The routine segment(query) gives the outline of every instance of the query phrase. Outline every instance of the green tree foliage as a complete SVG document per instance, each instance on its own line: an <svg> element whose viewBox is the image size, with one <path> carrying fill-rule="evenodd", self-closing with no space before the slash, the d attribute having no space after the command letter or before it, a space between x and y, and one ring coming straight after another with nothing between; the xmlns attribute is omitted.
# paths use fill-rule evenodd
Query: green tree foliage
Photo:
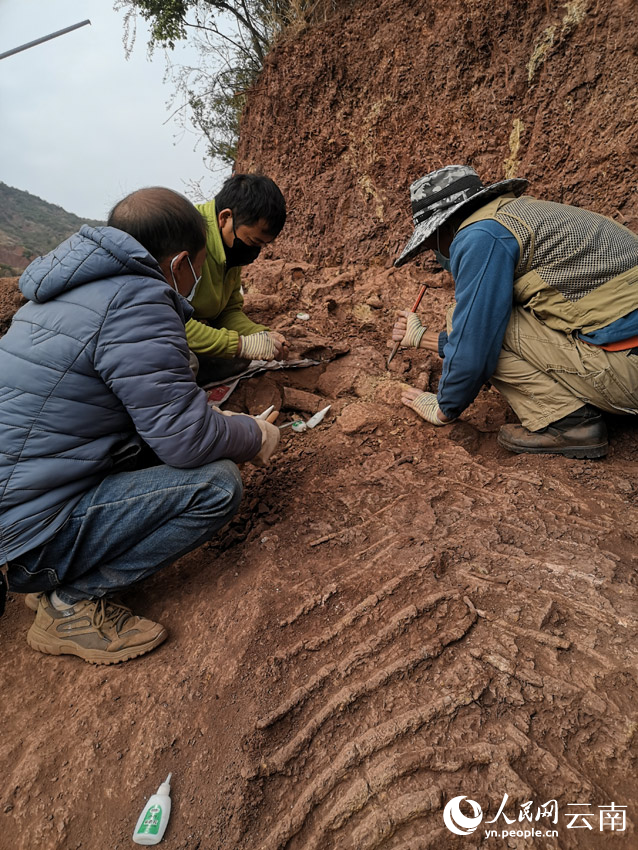
<svg viewBox="0 0 638 850"><path fill-rule="evenodd" d="M235 160L240 120L247 92L254 83L263 66L266 55L279 35L292 26L301 26L333 8L337 0L118 0L115 7L125 12L125 40L130 50L134 41L136 14L147 21L150 27L150 50L157 46L173 51L177 42L187 39L197 47L200 58L199 67L169 66L182 104L177 111L188 110L188 119L206 139L208 156L232 164Z"/></svg>

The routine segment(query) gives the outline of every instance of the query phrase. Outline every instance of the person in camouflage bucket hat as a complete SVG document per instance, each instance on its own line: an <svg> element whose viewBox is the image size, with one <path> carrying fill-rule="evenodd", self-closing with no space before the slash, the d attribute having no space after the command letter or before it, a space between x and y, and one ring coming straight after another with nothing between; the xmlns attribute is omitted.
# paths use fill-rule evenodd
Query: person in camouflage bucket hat
<svg viewBox="0 0 638 850"><path fill-rule="evenodd" d="M437 427L456 419L489 381L506 399L522 423L503 425L497 439L502 446L517 453L546 453L578 458L600 458L609 450L606 427L600 411L638 414L638 301L634 295L638 284L638 237L622 225L594 212L522 195L529 181L517 177L485 186L472 167L453 164L415 180L410 187L414 231L394 265L398 267L431 249L441 265L453 275L456 300L448 312L446 332L429 331L414 312L400 311L389 344L435 351L444 359L437 394L405 386L401 401Z"/></svg>
<svg viewBox="0 0 638 850"><path fill-rule="evenodd" d="M412 183L410 189L413 218L415 230L400 256L393 265L400 267L423 250L425 240L447 220L470 202L481 198L485 204L492 197L509 192L520 195L528 185L528 180L515 178L499 182L485 187L474 170L468 166L452 165L430 173Z"/></svg>

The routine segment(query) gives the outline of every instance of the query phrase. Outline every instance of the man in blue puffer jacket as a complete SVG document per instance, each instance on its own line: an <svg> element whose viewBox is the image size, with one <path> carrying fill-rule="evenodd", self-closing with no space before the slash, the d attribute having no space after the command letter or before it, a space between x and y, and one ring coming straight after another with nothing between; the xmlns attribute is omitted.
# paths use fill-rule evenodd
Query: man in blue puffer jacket
<svg viewBox="0 0 638 850"><path fill-rule="evenodd" d="M3 434L0 450L0 565L7 563L10 590L31 595L26 600L38 610L26 639L33 648L50 654L73 654L93 663L114 663L136 657L158 646L167 636L165 628L108 599L108 595L150 575L206 541L237 512L243 487L236 462L264 463L276 446L279 432L274 426L244 415L224 415L211 408L191 372L184 325L192 312L190 305L206 255L206 224L191 202L168 189L150 188L133 193L115 206L105 227L84 227L49 254L34 261L23 274L19 285L29 303L17 311L9 331L0 341L0 418Z"/></svg>

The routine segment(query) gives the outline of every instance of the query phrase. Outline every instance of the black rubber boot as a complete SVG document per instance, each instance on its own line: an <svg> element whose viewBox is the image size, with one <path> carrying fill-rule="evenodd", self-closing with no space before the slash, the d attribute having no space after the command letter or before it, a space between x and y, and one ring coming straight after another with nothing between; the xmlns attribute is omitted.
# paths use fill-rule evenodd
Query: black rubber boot
<svg viewBox="0 0 638 850"><path fill-rule="evenodd" d="M510 451L517 453L556 454L578 459L591 459L603 457L608 452L608 445L606 425L599 411L588 404L578 410L552 423L540 431L532 432L520 425L505 425L501 427L498 437L499 444Z"/></svg>

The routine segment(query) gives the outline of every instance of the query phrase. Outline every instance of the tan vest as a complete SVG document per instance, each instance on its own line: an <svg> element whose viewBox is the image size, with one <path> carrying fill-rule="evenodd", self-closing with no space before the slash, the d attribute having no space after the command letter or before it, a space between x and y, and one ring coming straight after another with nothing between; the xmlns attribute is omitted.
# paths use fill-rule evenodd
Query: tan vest
<svg viewBox="0 0 638 850"><path fill-rule="evenodd" d="M576 207L507 194L494 199L463 221L458 230L480 220L495 220L505 227L517 240L521 252L514 276L514 300L528 309L541 321L550 327L568 334L577 332L590 333L605 326L638 308L638 236L614 221L601 215Z"/></svg>

